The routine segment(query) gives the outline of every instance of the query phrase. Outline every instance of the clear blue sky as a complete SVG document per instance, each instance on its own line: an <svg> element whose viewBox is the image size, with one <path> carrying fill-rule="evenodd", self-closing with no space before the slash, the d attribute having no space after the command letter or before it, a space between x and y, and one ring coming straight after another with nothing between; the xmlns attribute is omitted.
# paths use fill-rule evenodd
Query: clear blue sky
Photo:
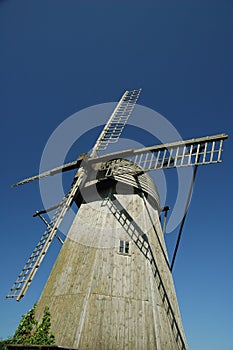
<svg viewBox="0 0 233 350"><path fill-rule="evenodd" d="M231 136L233 127L233 0L153 0L142 1L102 0L98 1L60 0L0 0L0 57L1 169L1 216L0 275L1 279L0 300L0 337L4 338L13 334L21 316L32 306L39 296L60 246L54 242L25 298L19 304L13 300L5 300L5 296L40 236L44 228L40 221L32 218L32 214L42 206L37 182L14 190L9 186L20 179L37 173L43 149L51 133L65 119L78 110L93 105L117 100L126 89L142 87L144 91L139 103L154 109L170 120L184 139L226 132ZM233 277L232 190L232 137L225 144L222 165L200 167L190 209L174 271L174 279L185 331L190 350L233 350ZM171 256L177 232L166 237ZM77 149L77 155L85 150L85 141L82 149Z"/></svg>

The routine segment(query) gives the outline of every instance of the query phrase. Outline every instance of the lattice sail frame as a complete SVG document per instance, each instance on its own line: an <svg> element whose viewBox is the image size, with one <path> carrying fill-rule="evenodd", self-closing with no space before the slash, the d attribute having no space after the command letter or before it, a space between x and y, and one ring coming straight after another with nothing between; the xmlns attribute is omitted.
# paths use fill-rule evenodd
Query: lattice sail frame
<svg viewBox="0 0 233 350"><path fill-rule="evenodd" d="M118 141L121 134L133 110L142 90L143 89L137 89L139 90L126 91L121 98L113 112L110 117L103 130L99 136L91 152L90 157L96 157L100 151L104 151L110 143L115 143ZM11 187L16 187L48 176L52 176L56 174L74 169L79 168L82 161L88 155L85 153L80 155L76 161L68 163L37 175L27 178L16 183Z"/></svg>
<svg viewBox="0 0 233 350"><path fill-rule="evenodd" d="M113 112L103 130L97 140L95 146L94 146L90 156L95 158L100 151L104 151L110 143L115 143L118 141L121 134L133 110L138 99L142 89L137 89L139 90L126 91L123 95Z"/></svg>
<svg viewBox="0 0 233 350"><path fill-rule="evenodd" d="M80 189L84 183L86 179L86 174L83 169L80 169L79 176L74 179L72 186L69 192L63 199L60 206L57 209L45 232L43 234L18 277L11 288L6 298L14 298L18 301L24 296L32 281L37 271L40 266L47 251L52 242L63 219L73 201L75 196Z"/></svg>
<svg viewBox="0 0 233 350"><path fill-rule="evenodd" d="M59 173L68 171L79 168L81 164L81 163L87 155L88 154L84 153L80 155L76 161L71 162L67 164L64 164L60 166L31 177L27 178L16 183L11 186L13 187L17 187L36 180L46 177L55 175Z"/></svg>
<svg viewBox="0 0 233 350"><path fill-rule="evenodd" d="M137 150L127 150L122 152L118 152L90 160L97 169L95 163L99 163L99 170L107 170L103 175L109 177L128 173L133 174L138 174L138 166L140 166L143 172L160 169L174 168L217 163L221 162L221 157L223 149L223 142L228 136L225 134L217 134L219 135L210 136L165 144L144 148ZM134 170L132 166L133 162L136 165ZM127 161L122 161L122 158Z"/></svg>

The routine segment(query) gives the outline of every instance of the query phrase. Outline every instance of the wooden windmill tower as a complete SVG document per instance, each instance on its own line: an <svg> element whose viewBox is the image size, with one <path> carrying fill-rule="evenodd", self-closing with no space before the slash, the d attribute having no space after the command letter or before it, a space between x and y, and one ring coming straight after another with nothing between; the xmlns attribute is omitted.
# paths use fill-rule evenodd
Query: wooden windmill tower
<svg viewBox="0 0 233 350"><path fill-rule="evenodd" d="M147 172L153 170L216 163L220 162L223 142L228 136L223 134L143 148L138 150L127 150L98 157L99 152L105 150L110 143L117 142L140 94L140 89L125 92L99 137L90 155L86 154L79 157L76 161L19 182L16 186L47 176L73 169L78 169L69 192L65 196L59 205L53 207L55 214L13 286L7 297L19 300L24 296L38 269L53 239L57 234L61 221L73 202L77 203L79 209L45 286L37 306L37 315L39 319L43 313L45 306L49 307L51 314L52 331L55 335L57 345L65 347L99 350L107 349L150 350L188 349L183 329L159 216L161 210L157 189ZM35 213L44 220L43 211Z"/></svg>

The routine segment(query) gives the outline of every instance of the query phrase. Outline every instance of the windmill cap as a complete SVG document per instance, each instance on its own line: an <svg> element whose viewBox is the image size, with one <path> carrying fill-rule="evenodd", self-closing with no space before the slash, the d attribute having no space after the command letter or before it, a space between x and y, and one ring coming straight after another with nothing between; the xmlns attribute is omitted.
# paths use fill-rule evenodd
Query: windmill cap
<svg viewBox="0 0 233 350"><path fill-rule="evenodd" d="M104 170L99 170L90 174L85 186L82 190L82 194L84 195L85 201L89 201L96 200L94 193L95 193L94 187L96 188L99 196L104 198L108 193L123 194L128 195L137 194L139 195L144 194L150 204L158 210L160 210L160 201L158 191L156 186L154 182L147 172L146 174L143 170L139 165L127 160L123 159L118 159L119 163L122 163L122 168L126 164L129 171L121 174L114 174L110 176L106 175L108 170L111 166L112 162L116 161L115 159L107 162L103 164Z"/></svg>

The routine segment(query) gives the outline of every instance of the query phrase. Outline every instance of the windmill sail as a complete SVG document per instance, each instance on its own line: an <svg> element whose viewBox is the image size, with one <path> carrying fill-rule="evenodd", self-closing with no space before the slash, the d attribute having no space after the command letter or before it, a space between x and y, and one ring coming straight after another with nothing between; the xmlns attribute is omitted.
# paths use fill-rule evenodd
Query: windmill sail
<svg viewBox="0 0 233 350"><path fill-rule="evenodd" d="M12 185L12 187L17 187L24 184L31 182L35 180L50 176L52 176L59 173L64 172L78 168L79 168L81 163L87 154L85 153L83 154L81 154L76 161L68 163L52 169L48 171L42 173L25 179L18 182Z"/></svg>
<svg viewBox="0 0 233 350"><path fill-rule="evenodd" d="M63 218L68 210L73 201L75 196L86 179L85 171L81 169L79 176L75 178L72 186L70 190L63 200L61 206L59 206L46 230L43 234L40 240L36 246L21 272L20 273L16 281L15 281L6 298L14 298L18 301L24 296L34 277L38 269L41 264L46 253L54 237L55 236Z"/></svg>
<svg viewBox="0 0 233 350"><path fill-rule="evenodd" d="M123 95L112 114L96 142L91 153L91 157L94 157L98 155L98 152L105 150L110 143L115 143L118 141L121 134L128 119L132 112L141 92L141 89L138 90L126 91Z"/></svg>
<svg viewBox="0 0 233 350"><path fill-rule="evenodd" d="M110 143L115 143L118 141L121 134L133 110L138 99L142 89L137 89L139 90L126 91L121 98L96 142L91 153L91 157L97 156L99 152L105 150ZM65 164L48 171L42 173L22 180L12 185L12 187L16 187L33 181L39 179L57 174L63 172L78 168L83 160L87 154L80 155L76 161Z"/></svg>
<svg viewBox="0 0 233 350"><path fill-rule="evenodd" d="M138 166L141 166L143 172L152 170L190 166L217 163L221 162L221 156L223 149L223 142L228 136L225 134L220 134L218 135L210 136L194 139L149 147L144 148L137 150L129 150L121 152L118 152L90 160L93 164L96 162L100 163L100 170L106 170L104 176L110 176L119 175L128 173L133 174L138 174ZM122 157L127 158L126 163L122 162ZM132 163L135 163L135 169L132 168ZM132 162L130 165L129 161Z"/></svg>

